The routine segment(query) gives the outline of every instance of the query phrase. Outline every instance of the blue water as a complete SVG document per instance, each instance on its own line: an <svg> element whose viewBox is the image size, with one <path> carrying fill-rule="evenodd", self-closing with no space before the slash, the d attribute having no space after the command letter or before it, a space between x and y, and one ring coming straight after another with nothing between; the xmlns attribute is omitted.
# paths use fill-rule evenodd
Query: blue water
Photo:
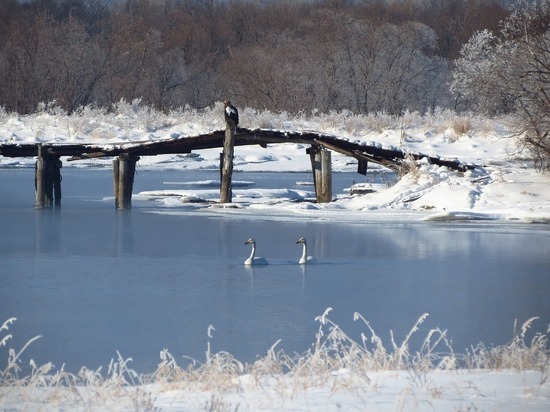
<svg viewBox="0 0 550 412"><path fill-rule="evenodd" d="M344 224L335 222L277 221L232 217L156 214L157 205L139 202L130 212L115 212L112 198L112 178L110 170L63 169L63 206L56 210L34 210L33 170L0 170L0 322L14 315L19 320L9 329L13 337L8 346L20 349L30 337L43 336L25 351L24 364L32 357L37 363L51 362L73 372L84 366L95 369L103 365L104 369L117 352L134 360L128 365L140 372L153 372L165 347L184 365L187 357L204 361L210 324L215 328L210 344L213 351L228 351L240 360L250 362L280 339L279 347L289 353L306 351L313 343L319 325L314 319L332 306L330 318L355 339L369 330L352 318L355 311L363 315L389 347L391 329L398 344L402 341L422 313L431 313L413 342L420 343L435 326L446 330L456 353L482 341L489 345L505 344L512 338L515 318L522 322L533 316L540 316L531 332L545 332L550 320L550 227L544 225L439 223L394 223ZM141 172L137 175L134 192L164 188L162 182L209 180L217 178L217 171L187 172ZM307 174L247 174L233 179L251 181L262 187L281 187L308 180ZM251 250L243 243L251 236L258 241L258 254L270 259L270 266L249 268L242 264ZM294 242L301 236L308 238L309 254L316 256L320 264L304 267L296 264L302 249ZM343 174L336 178L342 187L359 175ZM7 360L7 348L0 348L0 370Z"/></svg>

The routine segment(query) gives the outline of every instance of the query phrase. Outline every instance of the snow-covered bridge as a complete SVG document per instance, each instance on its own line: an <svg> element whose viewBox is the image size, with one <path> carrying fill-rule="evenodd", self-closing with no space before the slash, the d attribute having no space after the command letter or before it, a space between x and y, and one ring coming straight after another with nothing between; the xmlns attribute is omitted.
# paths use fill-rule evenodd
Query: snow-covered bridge
<svg viewBox="0 0 550 412"><path fill-rule="evenodd" d="M51 206L54 196L56 205L60 197L60 157L68 157L70 161L101 157L117 157L114 161L115 195L118 209L130 208L135 165L140 156L151 156L163 154L178 154L213 148L225 148L227 130L218 130L203 134L158 141L115 143L101 145L85 144L38 143L34 144L0 144L0 155L7 157L37 157L37 208ZM446 159L423 154L406 152L397 147L385 147L376 143L354 142L334 136L307 131L279 131L260 129L237 128L232 134L232 146L257 145L265 147L269 144L294 143L308 145L307 152L311 157L316 193L318 202L329 202L332 198L330 178L330 150L358 159L358 173L366 174L368 162L372 162L396 171L400 170L404 161L408 158L416 160L425 159L430 163L447 167L459 171L464 171L475 168L475 165L465 164L455 159ZM223 168L223 155L220 162Z"/></svg>

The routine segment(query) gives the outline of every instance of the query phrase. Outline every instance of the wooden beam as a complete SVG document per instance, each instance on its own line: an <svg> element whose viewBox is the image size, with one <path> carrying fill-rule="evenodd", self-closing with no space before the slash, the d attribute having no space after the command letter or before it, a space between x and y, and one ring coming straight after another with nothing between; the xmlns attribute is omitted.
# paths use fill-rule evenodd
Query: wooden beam
<svg viewBox="0 0 550 412"><path fill-rule="evenodd" d="M93 158L99 158L101 157L112 156L104 152L100 151L97 152L85 153L83 153L79 155L75 155L67 159L68 161L83 160Z"/></svg>
<svg viewBox="0 0 550 412"><path fill-rule="evenodd" d="M397 162L388 159L378 158L357 150L351 151L345 149L325 141L318 141L318 144L322 146L332 150L354 158L358 160L370 161L375 163L380 164L392 170L397 171L399 170L399 166Z"/></svg>
<svg viewBox="0 0 550 412"><path fill-rule="evenodd" d="M357 159L380 164L390 169L397 171L405 156L404 152L400 149L384 148L377 145L365 145L364 143L352 142L333 136L310 132L299 132L238 128L234 138L233 146L258 144L264 147L268 144L283 143L293 143L311 145L320 145L328 149ZM123 153L135 156L186 153L199 150L223 147L225 136L223 129L195 136L188 136L151 142L112 143L99 146L90 144L50 144L44 145L50 155L71 157L70 161L75 160L109 156L118 156ZM22 157L37 156L37 144L6 144L0 143L0 155L7 157ZM474 169L476 165L466 165L457 160L449 159L410 153L416 160L426 158L430 163L445 166L455 170L463 171Z"/></svg>
<svg viewBox="0 0 550 412"><path fill-rule="evenodd" d="M220 203L232 203L232 181L233 161L234 149L235 131L228 126L226 129L225 134L223 156L223 161L221 174L220 195Z"/></svg>

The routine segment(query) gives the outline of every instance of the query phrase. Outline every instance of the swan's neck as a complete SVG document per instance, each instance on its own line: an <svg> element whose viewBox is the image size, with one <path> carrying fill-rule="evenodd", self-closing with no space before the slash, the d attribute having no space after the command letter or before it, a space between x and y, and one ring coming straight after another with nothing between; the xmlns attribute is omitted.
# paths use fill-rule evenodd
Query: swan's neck
<svg viewBox="0 0 550 412"><path fill-rule="evenodd" d="M255 244L252 244L252 248L251 253L249 259L251 261L253 261L255 256L255 248L256 248Z"/></svg>
<svg viewBox="0 0 550 412"><path fill-rule="evenodd" d="M300 261L300 263L305 263L307 260L307 248L306 243L303 243L303 250L302 255Z"/></svg>
<svg viewBox="0 0 550 412"><path fill-rule="evenodd" d="M251 244L252 248L251 253L249 257L244 263L246 265L250 265L254 263L255 249L255 245L253 244Z"/></svg>

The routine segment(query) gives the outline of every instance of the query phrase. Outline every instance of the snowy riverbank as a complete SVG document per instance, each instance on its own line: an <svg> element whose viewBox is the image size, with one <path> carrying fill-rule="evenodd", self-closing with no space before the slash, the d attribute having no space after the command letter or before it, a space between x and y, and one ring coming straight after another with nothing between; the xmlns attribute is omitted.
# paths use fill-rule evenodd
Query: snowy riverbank
<svg viewBox="0 0 550 412"><path fill-rule="evenodd" d="M453 353L444 330L434 329L429 331L420 350L411 353L408 346L410 337L422 330L421 325L428 315L422 315L402 343L391 342L395 350L388 352L380 339L360 314L355 314L356 321L364 323L366 330L360 342L355 341L329 319L330 307L316 319L320 324L316 339L309 351L303 354L290 356L277 349L277 342L252 364L244 364L225 352L211 353L209 342L204 361L183 368L167 350L161 351L158 369L153 375L143 375L131 369L131 359L120 358L112 360L107 371L83 369L75 376L49 364L36 366L31 359L32 375L18 377L18 364L24 350L10 352L8 361L0 373L0 407L15 411L96 410L129 411L154 410L187 411L205 410L210 411L337 411L341 410L412 411L446 410L546 411L550 403L550 384L548 377L547 335L537 333L529 342L524 338L535 318L525 322L509 344L497 347L487 347L481 344L462 355ZM4 323L0 343L9 344L8 330L13 320Z"/></svg>
<svg viewBox="0 0 550 412"><path fill-rule="evenodd" d="M462 173L420 162L402 180L386 179L386 169L370 163L367 177L357 174L357 183L360 188L371 193L362 195L336 194L336 202L323 205L298 203L307 193L254 192L252 201L244 188L235 198L236 205L245 208L271 204L277 199L276 209L291 212L345 211L357 213L358 217L364 212L401 212L436 221L449 220L501 220L548 223L550 219L550 193L549 178L534 170L532 162L524 159L508 129L506 118L492 119L462 116L446 111L424 116L412 113L399 117L384 115L357 116L350 113L334 113L326 115L292 117L288 115L241 109L241 125L284 130L313 130L355 141L375 142L383 146L399 147L407 151L456 159L481 166L472 171ZM29 117L0 112L0 142L11 143L45 142L68 143L82 142L108 145L157 140L195 135L224 127L220 107L200 112L188 110L166 114L156 113L137 104L121 102L114 114L90 108L70 117L54 107ZM262 148L258 146L238 147L235 152L235 171L310 171L309 159L303 145L281 144ZM210 149L187 155L167 155L144 157L138 163L138 169L162 168L177 169L217 169L219 162L219 149ZM182 206L174 197L184 202L217 199L217 189L201 192L160 188L153 193L133 193L136 198L152 197L157 203L172 207ZM355 171L357 166L355 159L334 153L332 166L334 171ZM64 162L64 167L111 167L111 158ZM32 167L34 159L16 159L0 157L0 167Z"/></svg>

